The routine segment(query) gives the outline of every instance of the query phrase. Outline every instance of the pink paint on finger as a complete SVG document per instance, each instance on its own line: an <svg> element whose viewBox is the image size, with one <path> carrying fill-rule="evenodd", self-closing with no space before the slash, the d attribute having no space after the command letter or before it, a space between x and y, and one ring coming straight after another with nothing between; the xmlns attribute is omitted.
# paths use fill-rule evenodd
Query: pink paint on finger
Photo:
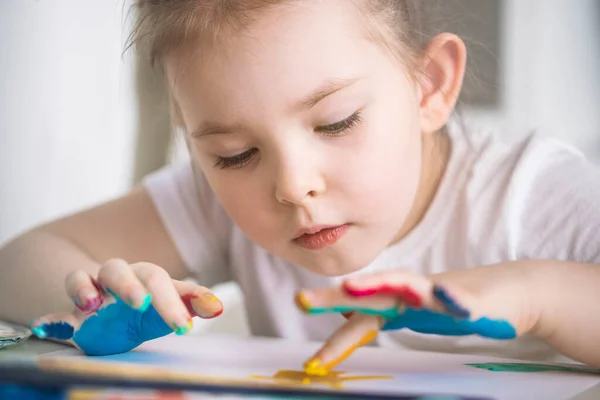
<svg viewBox="0 0 600 400"><path fill-rule="evenodd" d="M352 287L347 281L343 285L343 290L352 297L363 297L378 294L385 294L395 296L402 300L407 306L414 308L422 308L423 302L421 296L408 285L394 286L387 284L382 284L375 287L358 289Z"/></svg>
<svg viewBox="0 0 600 400"><path fill-rule="evenodd" d="M74 300L76 307L81 311L85 313L91 313L97 311L103 304L103 299L100 295L94 298L88 299L84 302L82 302L76 297Z"/></svg>

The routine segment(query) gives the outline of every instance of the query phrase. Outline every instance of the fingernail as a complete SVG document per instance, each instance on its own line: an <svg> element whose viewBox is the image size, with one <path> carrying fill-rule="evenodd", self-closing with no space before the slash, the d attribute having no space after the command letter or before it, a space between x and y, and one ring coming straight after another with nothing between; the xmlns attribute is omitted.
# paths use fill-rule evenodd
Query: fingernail
<svg viewBox="0 0 600 400"><path fill-rule="evenodd" d="M212 293L206 293L205 295L204 293L204 298L209 301L213 302L216 301L221 301Z"/></svg>
<svg viewBox="0 0 600 400"><path fill-rule="evenodd" d="M446 312L447 313L452 316L463 319L469 318L470 314L469 310L459 305L449 294L445 289L437 285L434 285L433 290L433 294L436 299L442 304Z"/></svg>
<svg viewBox="0 0 600 400"><path fill-rule="evenodd" d="M179 319L178 320L178 321L173 324L172 327L176 335L183 335L187 333L192 329L193 323L191 317L183 317Z"/></svg>
<svg viewBox="0 0 600 400"><path fill-rule="evenodd" d="M36 327L32 329L32 333L36 335L39 339L50 338L60 340L67 340L73 338L74 329L71 325L65 322L56 322L52 323L46 323Z"/></svg>
<svg viewBox="0 0 600 400"><path fill-rule="evenodd" d="M302 291L298 291L295 296L295 303L296 305L301 311L308 312L312 307L304 292Z"/></svg>
<svg viewBox="0 0 600 400"><path fill-rule="evenodd" d="M305 363L304 370L307 375L316 376L321 376L319 377L327 376L330 372L326 365L325 366L319 358L314 358Z"/></svg>
<svg viewBox="0 0 600 400"><path fill-rule="evenodd" d="M91 312L95 311L101 307L103 303L102 297L98 295L98 293L88 288L86 288L79 291L74 299L75 304L77 308L83 312Z"/></svg>
<svg viewBox="0 0 600 400"><path fill-rule="evenodd" d="M220 306L219 309L209 316L203 318L210 319L215 318L219 316L223 313L223 307L221 302L220 299L213 294L212 293L208 293L204 295L207 302L213 303L211 304L215 306Z"/></svg>

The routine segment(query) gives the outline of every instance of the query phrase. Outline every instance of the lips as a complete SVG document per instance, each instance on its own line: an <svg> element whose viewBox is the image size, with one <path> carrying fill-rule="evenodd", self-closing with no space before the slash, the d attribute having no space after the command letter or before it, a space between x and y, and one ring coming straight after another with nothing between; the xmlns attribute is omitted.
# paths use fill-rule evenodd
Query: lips
<svg viewBox="0 0 600 400"><path fill-rule="evenodd" d="M331 226L320 226L312 227L299 231L294 240L295 243L310 250L319 250L335 244L347 231L350 225L346 224L345 225Z"/></svg>

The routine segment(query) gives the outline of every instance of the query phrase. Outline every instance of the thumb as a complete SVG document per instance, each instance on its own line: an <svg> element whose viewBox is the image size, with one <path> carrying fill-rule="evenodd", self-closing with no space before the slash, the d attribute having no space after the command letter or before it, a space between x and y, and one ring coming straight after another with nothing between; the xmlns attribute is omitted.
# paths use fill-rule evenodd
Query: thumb
<svg viewBox="0 0 600 400"><path fill-rule="evenodd" d="M173 280L173 284L189 312L191 316L198 316L205 319L215 318L222 314L223 310L223 304L208 288L184 281Z"/></svg>
<svg viewBox="0 0 600 400"><path fill-rule="evenodd" d="M80 322L72 313L58 313L47 315L36 320L31 323L31 330L34 335L41 339L49 339L61 341L69 341L73 338L74 333L80 326Z"/></svg>
<svg viewBox="0 0 600 400"><path fill-rule="evenodd" d="M336 366L351 355L356 349L369 343L375 339L383 323L383 319L381 317L356 313L351 316L347 322L332 335L316 354L305 363L304 368L305 372L309 375L318 376L326 376Z"/></svg>

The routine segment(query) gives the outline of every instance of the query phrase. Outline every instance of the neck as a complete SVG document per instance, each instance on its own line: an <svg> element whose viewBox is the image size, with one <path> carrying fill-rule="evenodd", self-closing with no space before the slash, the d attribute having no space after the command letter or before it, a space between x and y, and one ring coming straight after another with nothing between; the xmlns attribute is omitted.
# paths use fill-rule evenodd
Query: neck
<svg viewBox="0 0 600 400"><path fill-rule="evenodd" d="M411 232L422 220L433 200L435 196L447 166L451 150L451 142L446 131L444 130L431 135L425 135L423 139L421 178L413 206L400 230L393 240L391 244L398 242Z"/></svg>

